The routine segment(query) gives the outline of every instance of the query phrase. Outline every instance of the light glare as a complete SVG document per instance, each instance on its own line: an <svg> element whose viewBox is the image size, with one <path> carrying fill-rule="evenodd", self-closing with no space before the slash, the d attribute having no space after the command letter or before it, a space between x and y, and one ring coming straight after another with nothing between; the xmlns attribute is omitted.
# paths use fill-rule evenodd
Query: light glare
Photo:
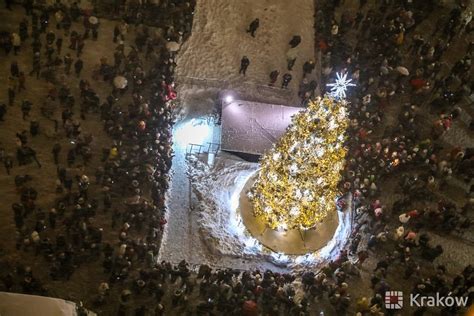
<svg viewBox="0 0 474 316"><path fill-rule="evenodd" d="M207 121L204 119L192 119L177 125L174 135L174 139L176 143L182 146L186 146L189 144L198 144L202 145L207 139L210 134L212 127L208 125Z"/></svg>

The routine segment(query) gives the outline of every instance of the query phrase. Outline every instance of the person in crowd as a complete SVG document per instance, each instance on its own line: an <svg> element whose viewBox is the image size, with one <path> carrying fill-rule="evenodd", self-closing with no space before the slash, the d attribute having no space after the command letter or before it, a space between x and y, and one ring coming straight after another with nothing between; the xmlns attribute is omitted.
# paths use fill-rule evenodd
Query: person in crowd
<svg viewBox="0 0 474 316"><path fill-rule="evenodd" d="M57 55L61 55L63 40L63 38L62 37L58 37L55 42L56 46Z"/></svg>
<svg viewBox="0 0 474 316"><path fill-rule="evenodd" d="M23 100L21 105L21 109L23 116L22 115L23 120L26 120L27 117L29 117L29 114L32 108L32 104L31 102L27 100Z"/></svg>
<svg viewBox="0 0 474 316"><path fill-rule="evenodd" d="M13 106L15 101L17 85L17 82L15 78L10 76L8 80L8 102L9 106Z"/></svg>
<svg viewBox="0 0 474 316"><path fill-rule="evenodd" d="M59 163L59 155L61 151L61 147L60 143L56 142L53 146L52 151L54 162L57 166Z"/></svg>
<svg viewBox="0 0 474 316"><path fill-rule="evenodd" d="M80 77L80 74L83 68L83 63L82 59L78 58L74 64L74 68L76 76L79 77Z"/></svg>
<svg viewBox="0 0 474 316"><path fill-rule="evenodd" d="M4 117L7 112L7 108L5 103L1 103L0 106L0 121L2 122L4 121Z"/></svg>
<svg viewBox="0 0 474 316"><path fill-rule="evenodd" d="M22 41L20 35L16 33L12 33L12 44L15 57L20 52L21 46Z"/></svg>
<svg viewBox="0 0 474 316"><path fill-rule="evenodd" d="M68 76L70 74L70 70L73 62L73 60L70 54L71 53L67 53L64 57L63 61L64 63L65 68L65 72Z"/></svg>

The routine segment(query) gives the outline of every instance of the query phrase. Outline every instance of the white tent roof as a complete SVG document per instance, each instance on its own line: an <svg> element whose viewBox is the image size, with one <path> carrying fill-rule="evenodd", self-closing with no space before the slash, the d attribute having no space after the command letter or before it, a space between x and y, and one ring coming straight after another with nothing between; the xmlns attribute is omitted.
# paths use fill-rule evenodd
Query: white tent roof
<svg viewBox="0 0 474 316"><path fill-rule="evenodd" d="M292 116L303 109L302 108L271 104L235 100L227 103L223 100L222 113L222 125L221 148L223 150L261 155L271 147L283 134L290 123Z"/></svg>
<svg viewBox="0 0 474 316"><path fill-rule="evenodd" d="M25 316L73 316L77 315L76 310L76 304L72 302L55 298L21 294L4 292L0 292L0 316L19 316L17 315ZM89 312L91 316L96 314Z"/></svg>

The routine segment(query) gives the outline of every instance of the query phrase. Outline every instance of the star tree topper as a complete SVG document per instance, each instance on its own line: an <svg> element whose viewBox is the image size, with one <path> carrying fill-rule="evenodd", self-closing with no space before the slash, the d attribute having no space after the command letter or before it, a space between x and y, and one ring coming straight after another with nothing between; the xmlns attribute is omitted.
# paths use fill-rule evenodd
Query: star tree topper
<svg viewBox="0 0 474 316"><path fill-rule="evenodd" d="M346 90L347 90L349 86L355 86L355 84L351 83L352 79L347 79L347 73L343 74L339 73L336 73L337 78L335 82L326 85L331 88L330 93L330 95L338 99L342 99L346 98Z"/></svg>

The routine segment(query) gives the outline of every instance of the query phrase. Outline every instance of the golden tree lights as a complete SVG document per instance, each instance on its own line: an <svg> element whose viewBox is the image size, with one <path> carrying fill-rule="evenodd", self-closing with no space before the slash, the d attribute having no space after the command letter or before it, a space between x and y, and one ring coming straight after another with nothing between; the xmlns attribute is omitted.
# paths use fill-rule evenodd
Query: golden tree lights
<svg viewBox="0 0 474 316"><path fill-rule="evenodd" d="M343 168L347 149L343 146L348 122L346 111L346 102L342 100L336 100L330 97L326 97L310 103L308 108L294 116L291 124L284 135L262 159L257 179L248 194L253 203L255 216L263 219L271 229L308 229L324 219L328 213L336 210L337 185L340 180L340 172Z"/></svg>

